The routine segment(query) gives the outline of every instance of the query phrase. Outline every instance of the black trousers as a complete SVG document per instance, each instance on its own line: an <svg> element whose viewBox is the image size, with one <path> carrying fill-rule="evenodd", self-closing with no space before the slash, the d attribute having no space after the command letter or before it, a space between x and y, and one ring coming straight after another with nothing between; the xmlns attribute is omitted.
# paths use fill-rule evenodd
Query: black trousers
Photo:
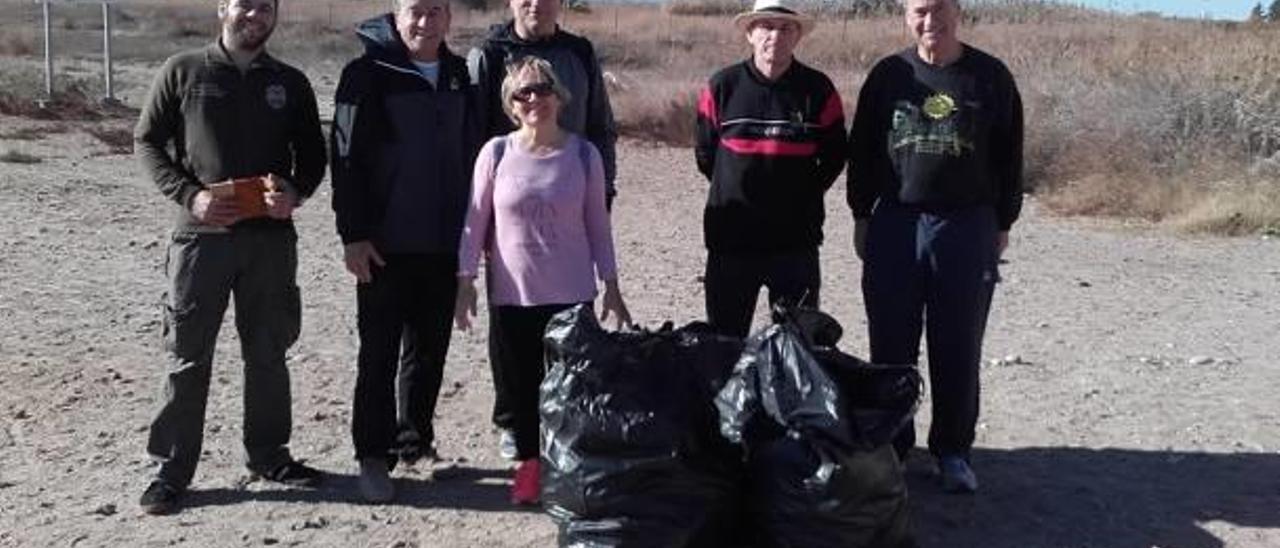
<svg viewBox="0 0 1280 548"><path fill-rule="evenodd" d="M543 336L547 325L552 316L578 303L530 306L491 306L492 328L490 334L494 343L490 348L496 352L497 364L502 368L502 377L507 389L507 405L516 439L517 461L537 458L539 454L539 389L545 373L545 364Z"/></svg>
<svg viewBox="0 0 1280 548"><path fill-rule="evenodd" d="M931 453L967 457L974 441L979 408L979 373L982 345L994 287L999 278L995 251L996 221L992 207L977 207L942 213L927 213L905 206L881 201L870 220L862 283L869 328L871 361L886 364L913 364L918 363L922 330L927 338L929 378L933 407L928 443ZM894 442L901 456L915 444L915 428L907 426Z"/></svg>
<svg viewBox="0 0 1280 548"><path fill-rule="evenodd" d="M490 307L488 317L488 354L493 383L494 395L492 414L492 423L499 428L507 430L515 430L515 421L509 394L510 390L505 377L505 368L501 365L499 343L501 337L495 317L495 307Z"/></svg>
<svg viewBox="0 0 1280 548"><path fill-rule="evenodd" d="M430 448L434 440L432 422L450 340L456 291L457 256L453 254L384 255L385 266L373 268L373 281L357 285L358 326L360 342L352 424L352 434L357 457L415 458ZM409 355L399 360L402 343Z"/></svg>
<svg viewBox="0 0 1280 548"><path fill-rule="evenodd" d="M768 299L771 306L783 300L793 304L803 304L814 308L819 307L820 270L818 249L812 249L774 253L741 253L709 252L704 280L708 322L721 334L742 338L748 335L760 288L768 287Z"/></svg>

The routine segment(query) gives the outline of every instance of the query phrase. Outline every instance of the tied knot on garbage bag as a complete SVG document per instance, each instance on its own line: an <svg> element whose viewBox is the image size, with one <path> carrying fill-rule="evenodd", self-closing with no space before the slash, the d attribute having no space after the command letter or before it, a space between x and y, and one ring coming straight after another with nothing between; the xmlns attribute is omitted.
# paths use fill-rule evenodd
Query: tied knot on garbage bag
<svg viewBox="0 0 1280 548"><path fill-rule="evenodd" d="M909 532L906 486L890 439L915 413L923 382L913 366L883 366L866 363L835 348L843 332L835 318L813 309L779 306L772 310L773 323L749 337L734 371L716 399L724 437L744 447L750 522L760 528L757 545L771 547L905 547L915 545Z"/></svg>
<svg viewBox="0 0 1280 548"><path fill-rule="evenodd" d="M818 440L839 450L874 449L889 443L900 429L913 419L923 391L923 381L914 364L890 365L872 364L840 351L836 346L844 331L834 318L818 310L781 305L773 308L771 315L773 322L750 337L732 375L717 397L723 435L734 443L743 443L748 431L758 429L757 437L776 437L788 432L805 439Z"/></svg>

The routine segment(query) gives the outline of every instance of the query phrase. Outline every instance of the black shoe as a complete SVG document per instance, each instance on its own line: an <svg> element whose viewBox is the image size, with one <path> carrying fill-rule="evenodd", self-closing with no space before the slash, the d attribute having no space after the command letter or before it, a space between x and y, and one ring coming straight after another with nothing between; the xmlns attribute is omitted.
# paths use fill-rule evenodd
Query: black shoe
<svg viewBox="0 0 1280 548"><path fill-rule="evenodd" d="M300 462L291 460L280 465L270 471L260 475L266 480L297 487L316 487L322 483L324 474L319 470L310 467Z"/></svg>
<svg viewBox="0 0 1280 548"><path fill-rule="evenodd" d="M149 485L140 498L141 509L146 513L152 515L163 515L170 514L177 510L181 491L175 487L161 480L155 480Z"/></svg>

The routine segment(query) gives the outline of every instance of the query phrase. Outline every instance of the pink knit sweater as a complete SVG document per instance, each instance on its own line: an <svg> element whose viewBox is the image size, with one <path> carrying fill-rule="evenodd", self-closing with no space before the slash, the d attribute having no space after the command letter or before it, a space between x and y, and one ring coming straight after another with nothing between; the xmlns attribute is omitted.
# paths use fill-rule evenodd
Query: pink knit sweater
<svg viewBox="0 0 1280 548"><path fill-rule="evenodd" d="M474 167L472 196L460 244L459 275L476 276L482 253L487 257L488 296L490 304L526 306L594 301L597 289L595 277L604 280L616 278L616 267L609 215L606 210L603 165L596 147L577 136L570 134L561 150L545 155L534 155L508 135L499 166L494 167L495 142L503 137L492 139L481 150ZM582 146L588 147L589 173L584 173Z"/></svg>

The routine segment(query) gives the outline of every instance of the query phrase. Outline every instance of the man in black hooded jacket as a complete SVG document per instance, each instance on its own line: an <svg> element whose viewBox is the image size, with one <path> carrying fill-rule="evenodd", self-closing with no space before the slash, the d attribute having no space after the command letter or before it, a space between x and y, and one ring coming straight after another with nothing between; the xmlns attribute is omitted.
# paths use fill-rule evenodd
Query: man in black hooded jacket
<svg viewBox="0 0 1280 548"><path fill-rule="evenodd" d="M396 0L396 11L361 23L356 31L367 51L344 68L336 95L332 140L333 203L346 267L356 278L360 346L351 432L361 470L360 489L369 502L387 502L395 496L387 471L397 463L434 455L432 419L448 349L456 288L457 248L470 192L470 167L479 142L474 96L465 60L451 52L444 41L451 15L447 0ZM404 361L398 360L403 337L411 351Z"/></svg>

